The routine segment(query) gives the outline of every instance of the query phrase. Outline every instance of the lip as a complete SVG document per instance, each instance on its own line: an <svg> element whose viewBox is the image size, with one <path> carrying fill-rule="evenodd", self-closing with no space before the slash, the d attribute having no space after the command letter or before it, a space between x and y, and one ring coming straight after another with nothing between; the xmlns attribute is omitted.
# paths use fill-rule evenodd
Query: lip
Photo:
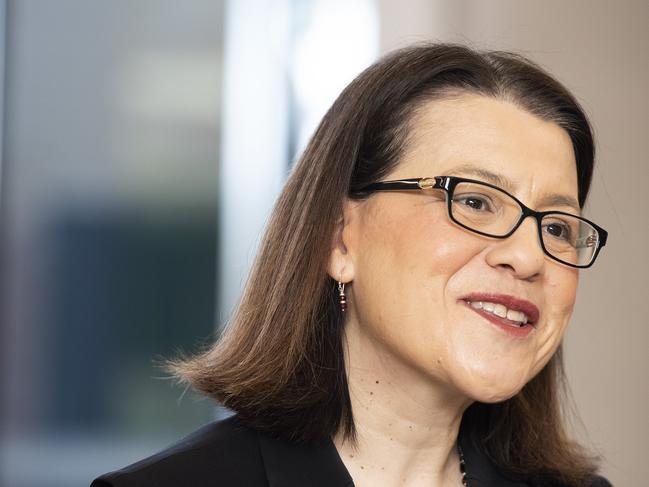
<svg viewBox="0 0 649 487"><path fill-rule="evenodd" d="M462 303L467 307L495 325L500 329L509 335L516 337L524 337L530 334L536 327L539 315L539 310L533 303L508 295L488 293L473 293L461 298ZM528 317L528 323L523 326L514 325L511 321L480 309L474 308L468 302L485 301L502 304L509 309L524 312Z"/></svg>

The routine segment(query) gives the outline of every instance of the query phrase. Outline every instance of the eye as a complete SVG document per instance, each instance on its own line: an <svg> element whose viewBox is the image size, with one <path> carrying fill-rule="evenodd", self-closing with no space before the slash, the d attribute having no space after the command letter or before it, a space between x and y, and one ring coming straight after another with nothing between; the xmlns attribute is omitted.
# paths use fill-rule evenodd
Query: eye
<svg viewBox="0 0 649 487"><path fill-rule="evenodd" d="M543 226L545 232L558 239L566 241L572 241L572 231L569 225L562 222L556 221Z"/></svg>
<svg viewBox="0 0 649 487"><path fill-rule="evenodd" d="M472 210L479 211L477 212L492 211L493 209L490 200L487 196L483 195L475 194L470 195L454 196L453 201Z"/></svg>

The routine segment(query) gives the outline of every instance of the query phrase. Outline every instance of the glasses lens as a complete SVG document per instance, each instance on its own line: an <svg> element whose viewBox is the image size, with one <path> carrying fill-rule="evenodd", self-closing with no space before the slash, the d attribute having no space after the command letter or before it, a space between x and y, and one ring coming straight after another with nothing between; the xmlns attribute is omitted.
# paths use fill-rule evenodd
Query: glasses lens
<svg viewBox="0 0 649 487"><path fill-rule="evenodd" d="M543 244L546 251L556 258L573 265L587 265L592 262L599 244L599 235L597 230L587 222L577 217L561 214L549 214L544 216L541 223L542 229Z"/></svg>
<svg viewBox="0 0 649 487"><path fill-rule="evenodd" d="M451 217L457 222L472 230L496 237L501 237L509 233L517 224L521 216L521 207L511 196L501 190L477 183L461 182L456 185L451 203ZM542 239L545 252L566 263L579 266L586 266L592 263L599 245L599 233L592 225L578 217L559 213L551 213L542 217Z"/></svg>
<svg viewBox="0 0 649 487"><path fill-rule="evenodd" d="M493 236L504 236L515 226L521 216L521 209L517 202L508 195L500 190L480 184L467 182L460 182L455 188L451 205L451 216L459 223L471 229Z"/></svg>

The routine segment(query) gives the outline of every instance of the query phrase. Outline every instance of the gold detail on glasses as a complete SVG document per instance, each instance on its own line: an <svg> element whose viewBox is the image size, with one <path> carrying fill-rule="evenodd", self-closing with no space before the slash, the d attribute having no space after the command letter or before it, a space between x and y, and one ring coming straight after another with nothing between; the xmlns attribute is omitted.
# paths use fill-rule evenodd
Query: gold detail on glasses
<svg viewBox="0 0 649 487"><path fill-rule="evenodd" d="M432 189L436 182L437 181L433 178L422 178L422 179L418 181L418 186L422 189Z"/></svg>

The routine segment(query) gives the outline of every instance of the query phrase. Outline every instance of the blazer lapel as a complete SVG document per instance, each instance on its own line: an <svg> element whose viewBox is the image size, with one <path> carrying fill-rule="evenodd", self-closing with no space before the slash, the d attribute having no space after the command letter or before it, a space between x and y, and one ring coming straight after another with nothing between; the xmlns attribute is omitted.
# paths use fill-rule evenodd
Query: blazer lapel
<svg viewBox="0 0 649 487"><path fill-rule="evenodd" d="M258 433L259 445L266 472L269 487L353 487L353 482L348 472L331 441L316 445L295 443Z"/></svg>

